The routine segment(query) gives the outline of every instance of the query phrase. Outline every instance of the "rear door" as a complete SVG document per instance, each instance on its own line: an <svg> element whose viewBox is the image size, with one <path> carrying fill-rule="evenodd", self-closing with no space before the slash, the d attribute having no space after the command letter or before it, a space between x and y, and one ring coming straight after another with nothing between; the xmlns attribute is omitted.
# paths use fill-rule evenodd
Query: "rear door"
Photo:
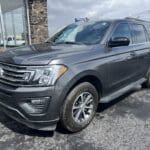
<svg viewBox="0 0 150 150"><path fill-rule="evenodd" d="M139 72L138 70L139 75L138 73L139 78L141 78L145 76L147 72L149 67L150 67L150 41L147 30L146 29L144 25L139 23L133 23L131 29L132 30L133 44L134 45L136 54L138 58L138 66Z"/></svg>
<svg viewBox="0 0 150 150"><path fill-rule="evenodd" d="M130 39L130 44L127 46L120 46L111 48L110 52L109 52L111 57L108 65L109 84L110 93L111 92L116 91L116 90L129 84L135 81L137 77L138 67L138 60L134 50L134 44L133 46L132 41L131 34L129 24L125 22L126 23L118 23L112 32L112 36L111 34L110 39L112 38L121 37L128 37L126 38Z"/></svg>

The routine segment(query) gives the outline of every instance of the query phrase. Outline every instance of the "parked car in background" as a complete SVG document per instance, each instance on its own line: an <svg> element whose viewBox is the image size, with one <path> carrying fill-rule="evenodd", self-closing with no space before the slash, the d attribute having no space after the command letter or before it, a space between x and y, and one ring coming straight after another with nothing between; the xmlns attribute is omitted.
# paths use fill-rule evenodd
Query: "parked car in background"
<svg viewBox="0 0 150 150"><path fill-rule="evenodd" d="M7 38L7 46L16 46L25 45L25 40L19 39L20 38L16 39L14 39L16 38L12 36L11 38L11 36Z"/></svg>
<svg viewBox="0 0 150 150"><path fill-rule="evenodd" d="M64 128L72 132L77 132L87 127L94 117L97 109L98 103L107 103L136 87L144 84L146 87L150 87L150 23L145 21L129 18L124 19L108 20L101 21L89 22L74 24L69 25L55 35L46 42L42 44L18 47L7 51L0 54L0 102L1 110L11 117L29 127L41 130L55 130L57 124L59 121Z"/></svg>
<svg viewBox="0 0 150 150"><path fill-rule="evenodd" d="M4 45L4 41L5 43L5 45L9 47L13 47L18 46L25 45L25 40L21 39L22 38L15 39L15 37L13 36L8 36L6 40L1 40L0 43L1 46Z"/></svg>

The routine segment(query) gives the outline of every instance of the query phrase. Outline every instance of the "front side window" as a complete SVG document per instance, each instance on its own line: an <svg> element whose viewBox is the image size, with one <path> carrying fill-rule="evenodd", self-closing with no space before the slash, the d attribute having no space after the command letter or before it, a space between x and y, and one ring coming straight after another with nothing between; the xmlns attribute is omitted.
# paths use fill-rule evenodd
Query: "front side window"
<svg viewBox="0 0 150 150"><path fill-rule="evenodd" d="M126 23L120 23L115 30L112 35L112 39L121 37L125 37L129 39L130 41L131 39L131 35L129 27L130 26Z"/></svg>
<svg viewBox="0 0 150 150"><path fill-rule="evenodd" d="M49 40L47 41L49 42L53 42L55 44L64 44L62 43L69 44L87 44L96 44L100 42L104 36L106 32L110 25L110 24L111 23L102 21L100 22L91 23L79 24L72 24L68 26L62 30L54 36Z"/></svg>
<svg viewBox="0 0 150 150"><path fill-rule="evenodd" d="M147 41L147 40L144 27L143 25L136 24L135 23L132 27L133 41L134 39L133 43L135 44L148 42Z"/></svg>

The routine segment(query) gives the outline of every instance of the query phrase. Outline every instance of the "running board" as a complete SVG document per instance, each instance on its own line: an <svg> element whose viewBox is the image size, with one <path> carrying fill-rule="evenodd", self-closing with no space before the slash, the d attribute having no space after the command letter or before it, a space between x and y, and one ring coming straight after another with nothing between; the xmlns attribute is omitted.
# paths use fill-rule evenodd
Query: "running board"
<svg viewBox="0 0 150 150"><path fill-rule="evenodd" d="M142 85L146 80L147 79L143 78L139 80L133 83L132 83L125 87L119 90L112 94L107 96L100 99L100 103L108 103L113 100L117 98L131 90L135 88L140 88L141 87L141 83Z"/></svg>

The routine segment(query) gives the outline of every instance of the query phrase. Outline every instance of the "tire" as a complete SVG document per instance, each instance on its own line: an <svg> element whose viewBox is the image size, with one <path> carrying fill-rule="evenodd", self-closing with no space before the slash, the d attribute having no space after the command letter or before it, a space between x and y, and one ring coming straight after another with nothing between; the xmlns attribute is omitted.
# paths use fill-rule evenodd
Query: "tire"
<svg viewBox="0 0 150 150"><path fill-rule="evenodd" d="M150 88L150 68L148 72L146 75L146 80L147 78L146 83L145 81L142 85L143 88Z"/></svg>
<svg viewBox="0 0 150 150"><path fill-rule="evenodd" d="M83 82L75 87L74 88L68 95L66 99L62 108L61 116L60 121L62 126L66 129L71 132L76 132L80 131L88 126L94 117L97 109L98 103L98 94L96 88L91 84L87 82ZM86 102L87 100L87 104Z"/></svg>
<svg viewBox="0 0 150 150"><path fill-rule="evenodd" d="M150 88L150 71L147 76L147 80L145 86L146 84L146 88Z"/></svg>

